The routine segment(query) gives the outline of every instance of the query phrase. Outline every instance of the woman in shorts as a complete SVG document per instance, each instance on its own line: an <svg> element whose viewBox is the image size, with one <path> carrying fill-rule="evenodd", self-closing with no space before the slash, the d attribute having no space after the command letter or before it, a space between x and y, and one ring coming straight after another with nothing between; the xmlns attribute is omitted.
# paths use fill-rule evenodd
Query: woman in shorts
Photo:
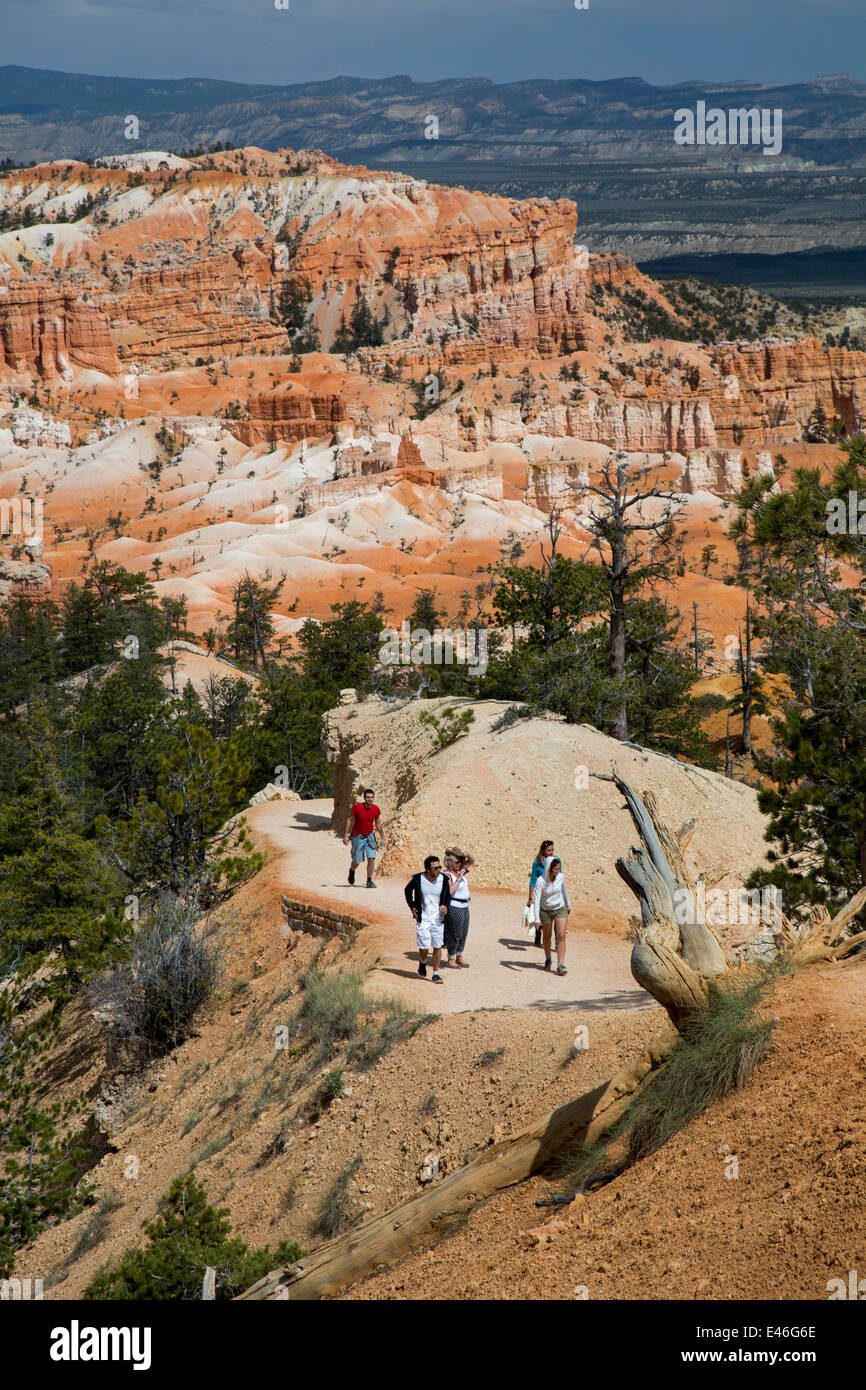
<svg viewBox="0 0 866 1390"><path fill-rule="evenodd" d="M551 945L553 933L555 932L557 959L557 974L563 977L567 972L564 960L566 952L567 926L570 904L567 888L561 869L561 860L553 857L547 864L541 876L537 878L534 894L535 917L541 924L545 957L544 969L550 971L552 967Z"/></svg>
<svg viewBox="0 0 866 1390"><path fill-rule="evenodd" d="M542 876L547 865L554 854L554 841L547 839L542 841L539 851L531 866L527 904L527 908L533 908L534 900L534 892L537 881ZM541 926L536 915L536 927L534 945L540 947L542 944L542 935Z"/></svg>

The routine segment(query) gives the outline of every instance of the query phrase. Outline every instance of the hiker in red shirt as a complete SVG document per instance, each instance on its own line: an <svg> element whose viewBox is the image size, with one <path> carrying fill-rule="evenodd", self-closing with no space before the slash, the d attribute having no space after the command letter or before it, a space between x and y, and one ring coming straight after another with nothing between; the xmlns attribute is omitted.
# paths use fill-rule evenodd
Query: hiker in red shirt
<svg viewBox="0 0 866 1390"><path fill-rule="evenodd" d="M380 809L374 803L374 791L368 787L363 793L363 801L355 803L350 809L343 841L348 845L350 836L352 846L348 882L354 886L356 866L367 860L367 888L376 887L373 877L373 872L377 850L377 833L382 847L385 848L385 838L380 821Z"/></svg>

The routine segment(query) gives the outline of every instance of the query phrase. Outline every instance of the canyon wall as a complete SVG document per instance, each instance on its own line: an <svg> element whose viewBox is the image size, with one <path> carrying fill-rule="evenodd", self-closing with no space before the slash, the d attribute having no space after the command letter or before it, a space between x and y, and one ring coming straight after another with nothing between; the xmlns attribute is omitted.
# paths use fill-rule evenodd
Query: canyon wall
<svg viewBox="0 0 866 1390"><path fill-rule="evenodd" d="M121 357L141 364L162 363L171 358L190 365L199 357L214 358L244 355L252 351L269 354L283 353L289 348L285 328L271 321L268 291L271 281L270 256L253 244L239 244L228 250L188 263L138 273L121 293L105 296L103 303L111 318L112 334Z"/></svg>
<svg viewBox="0 0 866 1390"><path fill-rule="evenodd" d="M574 203L536 198L521 202L342 165L321 155L246 151L184 162L183 167L90 169L72 161L0 178L0 211L41 223L38 234L0 253L0 268L8 281L64 275L108 318L118 357L150 366L193 365L197 358L285 352L290 348L280 301L299 301L306 330L314 328L325 351L361 299L400 361L422 362L432 346L441 360L488 362L491 351L516 348L546 355L579 342L583 323L587 255L574 245L578 214ZM30 353L35 370L46 377L55 370L50 342L43 353ZM49 235L49 229L83 208L72 234Z"/></svg>
<svg viewBox="0 0 866 1390"><path fill-rule="evenodd" d="M531 374L529 398L512 387L494 400L472 385L453 409L447 399L427 417L423 429L465 452L522 439L528 433L567 436L612 449L655 453L783 446L800 438L817 403L850 433L862 425L866 403L866 354L841 348L824 350L818 339L720 344L630 344L620 310L633 294L671 315L664 290L621 255L590 256L575 244L577 209L570 200L511 199L343 165L317 152L242 150L178 162L181 167L93 169L73 161L0 176L0 211L30 220L7 246L0 234L0 370L69 381L80 368L116 374L135 365L144 374L241 357L285 354L295 331L316 335L327 350L362 300L385 340L379 347L360 347L348 364L375 381L390 367L416 377L465 364L467 378L489 377L488 364L513 361L502 375L517 376L525 361L582 349L580 390ZM334 394L262 392L243 383L241 419L231 429L246 443L328 437L347 421L347 408Z"/></svg>
<svg viewBox="0 0 866 1390"><path fill-rule="evenodd" d="M44 380L71 374L75 368L91 369L110 374L119 372L119 365L106 316L99 310L84 302L69 290L57 290L41 285L28 286L0 289L0 370L37 376Z"/></svg>
<svg viewBox="0 0 866 1390"><path fill-rule="evenodd" d="M240 422L227 421L227 427L246 444L281 441L295 443L305 439L326 438L335 434L348 419L342 399L337 393L308 391L295 383L278 391L250 396L248 404L248 419Z"/></svg>
<svg viewBox="0 0 866 1390"><path fill-rule="evenodd" d="M818 339L806 339L792 343L783 342L725 345L710 350L710 355L722 378L709 397L721 442L753 444L792 442L802 437L802 427L818 403L823 406L829 419L838 418L849 434L862 427L866 414L866 353L842 348L825 349Z"/></svg>

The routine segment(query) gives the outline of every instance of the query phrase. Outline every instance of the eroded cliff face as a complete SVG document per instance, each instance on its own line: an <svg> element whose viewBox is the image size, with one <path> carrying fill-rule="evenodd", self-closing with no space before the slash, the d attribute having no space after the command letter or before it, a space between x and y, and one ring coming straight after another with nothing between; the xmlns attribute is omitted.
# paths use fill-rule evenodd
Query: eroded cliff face
<svg viewBox="0 0 866 1390"><path fill-rule="evenodd" d="M205 257L192 265L167 266L137 274L124 291L106 297L105 304L111 316L112 335L122 357L146 366L174 359L186 365L200 358L244 355L253 352L271 354L286 352L289 341L284 327L271 321L268 292L272 283L270 256L253 244L238 244L228 251Z"/></svg>
<svg viewBox="0 0 866 1390"><path fill-rule="evenodd" d="M866 353L837 348L824 348L818 339L806 339L799 342L722 345L710 353L722 379L711 395L710 403L722 440L752 444L793 441L802 437L802 428L817 404L823 405L829 419L838 418L848 433L860 427L866 413Z"/></svg>
<svg viewBox="0 0 866 1390"><path fill-rule="evenodd" d="M712 449L695 451L688 455L679 485L682 492L688 495L706 492L722 498L729 499L744 486L747 476L743 452L739 450ZM775 478L771 454L765 451L757 451L755 458L755 474Z"/></svg>
<svg viewBox="0 0 866 1390"><path fill-rule="evenodd" d="M248 420L236 424L229 422L234 433L247 444L284 441L294 443L306 439L314 439L332 436L348 418L342 398L337 392L309 391L297 384L293 383L286 387L270 393L251 396L248 403Z"/></svg>
<svg viewBox="0 0 866 1390"><path fill-rule="evenodd" d="M285 304L300 301L306 332L314 331L326 351L360 299L365 302L386 343L399 343L401 360L422 362L432 346L451 361L487 360L491 349L508 347L549 354L581 339L587 256L573 245L578 215L573 202L536 199L522 203L342 165L324 156L250 150L150 167L93 168L69 160L0 178L0 212L34 222L8 244L0 234L0 269L14 294L18 281L65 280L63 318L74 316L76 344L83 350L88 317L95 336L94 308L85 311L83 297L109 321L115 350L121 361L167 368L225 356L284 353L290 345L284 321L299 328ZM32 330L26 315L19 321L12 314L8 331L12 360L46 378L64 361L79 365L43 324ZM80 364L117 371L102 324L101 346Z"/></svg>
<svg viewBox="0 0 866 1390"><path fill-rule="evenodd" d="M452 304L452 317L468 322L472 333L493 344L504 344L550 354L558 350L563 337L575 347L582 339L587 257L574 243L578 216L574 203L539 201L511 205L500 199L490 200L483 217L477 216L478 197L466 206L442 189L426 189L425 206L429 233L414 246L401 248L394 261L392 277L412 315L416 335L439 325L445 304Z"/></svg>
<svg viewBox="0 0 866 1390"><path fill-rule="evenodd" d="M0 554L0 603L4 603L18 594L31 597L46 595L50 591L52 574L50 566L34 558L27 560L15 560Z"/></svg>
<svg viewBox="0 0 866 1390"><path fill-rule="evenodd" d="M712 448L689 451L684 459L671 459L666 468L658 465L658 476L665 472L675 489L686 496L694 496L702 493L729 500L742 488L751 471L774 479L773 460L768 452L759 451L750 464L741 450ZM582 508L585 504L580 498L580 490L589 486L594 471L586 460L539 459L527 463L525 502L547 513L555 506L561 509Z"/></svg>
<svg viewBox="0 0 866 1390"><path fill-rule="evenodd" d="M465 452L521 441L528 431L629 452L678 453L781 446L801 439L807 418L819 403L851 433L866 412L866 353L823 348L818 340L702 346L681 341L688 328L661 287L621 255L591 256L575 243L578 209L568 200L517 201L342 164L322 154L248 150L95 169L70 160L0 177L0 212L35 224L0 236L0 372L70 380L83 367L110 374L207 367L211 378L225 379L229 358L285 356L295 333L328 351L362 302L383 341L346 359L372 382L458 371L464 382L459 397L446 389L424 430ZM246 443L287 442L336 434L349 418L340 385L299 397L281 390L286 365L276 365L269 392L256 385L244 389L233 431ZM494 362L506 375L566 355L580 358L580 390L531 374L526 390L493 398L482 388ZM380 428L403 434L413 404L376 419L375 402L370 413ZM641 322L675 334L646 345L631 338Z"/></svg>
<svg viewBox="0 0 866 1390"><path fill-rule="evenodd" d="M5 370L18 374L29 374L47 380L60 376L71 377L76 368L90 369L109 374L118 372L119 364L106 317L101 311L86 303L70 290L55 290L43 285L0 287L0 374Z"/></svg>
<svg viewBox="0 0 866 1390"><path fill-rule="evenodd" d="M563 517L562 553L577 560L586 554L587 490L614 449L648 464L655 478L685 495L685 572L677 581L676 604L686 612L694 601L719 653L741 621L744 602L728 527L732 498L748 476L771 472L776 451L822 468L838 457L836 446L802 443L803 427L817 404L851 431L863 417L866 354L822 347L818 340L705 344L713 334L689 341L688 300L643 275L623 256L589 256L575 244L575 205L535 199L522 203L339 164L323 155L246 149L190 160L144 155L107 169L68 162L0 176L0 298L0 496L11 501L26 487L45 491L45 536L1 557L0 598L33 589L56 597L96 559L154 575L159 596L187 596L192 631L219 630L241 575L281 581L274 614L280 641L291 644L305 619L327 620L349 594L375 601L396 623L410 612L420 586L433 588L449 621L464 622L504 554L539 564L551 509ZM383 343L334 353L335 334L349 348L359 301ZM337 758L349 796L357 750L346 745Z"/></svg>
<svg viewBox="0 0 866 1390"><path fill-rule="evenodd" d="M575 490L588 485L590 480L587 465L573 461L556 461L542 460L529 463L527 467L525 497L526 502L544 512L550 512L553 507L571 508L575 506L576 495Z"/></svg>

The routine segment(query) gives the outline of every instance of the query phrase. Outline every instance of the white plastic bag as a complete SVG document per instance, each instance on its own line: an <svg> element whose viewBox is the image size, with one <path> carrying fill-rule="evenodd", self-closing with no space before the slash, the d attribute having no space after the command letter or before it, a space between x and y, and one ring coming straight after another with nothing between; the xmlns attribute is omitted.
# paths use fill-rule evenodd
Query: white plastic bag
<svg viewBox="0 0 866 1390"><path fill-rule="evenodd" d="M536 928L536 924L532 908L527 906L523 911L523 928L528 937L534 937Z"/></svg>

